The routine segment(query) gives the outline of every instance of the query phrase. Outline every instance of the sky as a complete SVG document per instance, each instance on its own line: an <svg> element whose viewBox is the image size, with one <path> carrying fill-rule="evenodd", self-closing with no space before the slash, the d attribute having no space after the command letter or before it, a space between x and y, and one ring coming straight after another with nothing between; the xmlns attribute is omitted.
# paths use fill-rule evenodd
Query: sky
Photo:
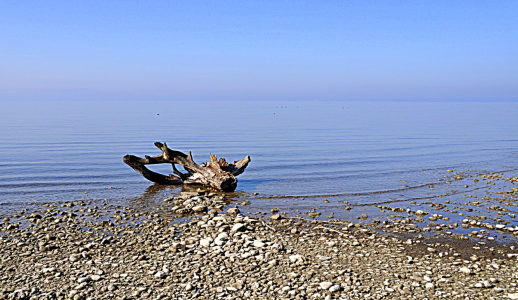
<svg viewBox="0 0 518 300"><path fill-rule="evenodd" d="M33 1L1 0L0 5L0 99L56 99L175 100L180 101L203 100L382 100L428 101L518 101L518 1L368 1L286 1L282 0L240 1L51 1Z"/></svg>

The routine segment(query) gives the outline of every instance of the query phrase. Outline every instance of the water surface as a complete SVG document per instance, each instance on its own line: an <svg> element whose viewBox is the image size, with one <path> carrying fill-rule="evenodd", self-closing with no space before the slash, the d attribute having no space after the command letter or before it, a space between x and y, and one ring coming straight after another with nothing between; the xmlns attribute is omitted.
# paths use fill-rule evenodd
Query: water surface
<svg viewBox="0 0 518 300"><path fill-rule="evenodd" d="M250 155L252 160L246 172L239 176L238 191L245 193L255 210L277 207L304 211L319 208L334 213L335 217L355 218L363 209L345 210L343 202L350 206L375 205L388 202L450 194L454 192L461 196L465 185L473 186L461 180L451 182L449 170L474 174L504 171L503 176L515 176L518 165L518 103L500 102L488 103L376 102L185 102L119 101L97 102L93 100L80 102L0 102L0 202L3 215L35 203L92 199L108 199L125 202L143 195L152 184L123 163L122 158L126 153L140 156L160 154L153 144L157 141L167 142L170 148L186 152L192 151L195 161L202 163L213 153L232 161ZM172 196L182 188L162 189L158 197ZM151 166L156 171L170 173L169 166ZM278 195L299 196L279 199ZM508 218L508 223L516 225L514 219ZM410 201L400 204L411 208Z"/></svg>

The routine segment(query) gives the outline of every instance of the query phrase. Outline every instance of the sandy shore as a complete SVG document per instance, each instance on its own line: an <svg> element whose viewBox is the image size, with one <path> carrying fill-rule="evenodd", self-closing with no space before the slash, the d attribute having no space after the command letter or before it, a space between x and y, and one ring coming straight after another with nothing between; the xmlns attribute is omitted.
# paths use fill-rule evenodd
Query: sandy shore
<svg viewBox="0 0 518 300"><path fill-rule="evenodd" d="M482 243L473 240L447 239L435 240L416 235L381 233L365 226L341 220L334 220L326 222L284 217L277 213L260 217L241 214L238 209L229 209L225 214L210 208L223 206L224 198L216 195L201 196L185 194L171 202L184 204L173 208L196 212L196 216L175 221L167 211L141 212L127 208L89 205L83 202L72 202L61 205L52 205L38 212L27 212L5 219L0 228L0 299L478 299L518 299L518 251L509 245Z"/></svg>

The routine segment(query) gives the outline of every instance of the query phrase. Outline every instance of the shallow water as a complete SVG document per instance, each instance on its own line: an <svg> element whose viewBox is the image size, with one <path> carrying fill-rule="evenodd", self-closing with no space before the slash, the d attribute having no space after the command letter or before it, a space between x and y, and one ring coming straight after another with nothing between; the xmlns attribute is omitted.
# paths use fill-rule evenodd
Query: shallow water
<svg viewBox="0 0 518 300"><path fill-rule="evenodd" d="M134 102L91 102L0 102L0 171L0 202L3 215L35 203L92 199L109 199L114 201L134 203L134 199L170 197L180 192L181 188L166 188L155 194L145 192L152 184L121 162L126 153L140 156L160 154L152 142L165 140L172 149L191 152L198 163L208 160L211 153L233 161L250 154L252 161L245 173L239 176L238 191L251 201L250 210L265 210L274 207L303 211L318 209L333 213L334 217L355 218L366 210L371 215L380 215L376 206L382 203L395 203L406 208L413 207L409 199L424 199L418 201L444 201L430 198L447 195L456 201L465 201L466 193L480 193L481 189L473 190L472 178L446 183L454 173L481 174L504 170L504 176L516 176L518 165L518 103L502 102L489 103L357 102ZM170 173L168 166L152 166L153 170ZM502 215L511 226L518 223L506 215ZM452 219L459 220L466 217L451 212ZM273 197L275 195L299 196L291 198ZM494 211L484 210L493 217ZM344 206L356 207L349 211Z"/></svg>

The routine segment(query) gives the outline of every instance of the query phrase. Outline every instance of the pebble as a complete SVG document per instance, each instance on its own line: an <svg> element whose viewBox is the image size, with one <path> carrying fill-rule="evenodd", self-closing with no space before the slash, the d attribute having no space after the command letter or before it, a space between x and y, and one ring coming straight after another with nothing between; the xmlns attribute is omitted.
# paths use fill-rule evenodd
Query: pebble
<svg viewBox="0 0 518 300"><path fill-rule="evenodd" d="M197 213L201 213L207 211L207 207L203 206L196 206L192 207L192 210Z"/></svg>
<svg viewBox="0 0 518 300"><path fill-rule="evenodd" d="M319 256L318 259L322 261L327 261L332 259L332 257L326 256Z"/></svg>
<svg viewBox="0 0 518 300"><path fill-rule="evenodd" d="M337 285L334 285L330 287L329 290L331 292L337 292L341 290L342 290L341 286Z"/></svg>
<svg viewBox="0 0 518 300"><path fill-rule="evenodd" d="M91 275L90 278L94 281L98 281L102 278L101 277L100 275L93 274L95 275Z"/></svg>
<svg viewBox="0 0 518 300"><path fill-rule="evenodd" d="M212 241L212 239L210 238L204 238L199 241L201 242L199 242L201 246L205 247L209 247Z"/></svg>
<svg viewBox="0 0 518 300"><path fill-rule="evenodd" d="M320 288L321 288L325 290L326 290L330 289L333 285L333 283L331 282L322 282L319 284Z"/></svg>
<svg viewBox="0 0 518 300"><path fill-rule="evenodd" d="M246 228L245 224L241 223L237 223L235 224L234 224L231 230L231 232L245 231L246 229Z"/></svg>
<svg viewBox="0 0 518 300"><path fill-rule="evenodd" d="M281 220L282 218L280 214L275 214L271 216L270 219L273 220Z"/></svg>
<svg viewBox="0 0 518 300"><path fill-rule="evenodd" d="M160 271L159 271L155 273L154 276L159 278L163 279L167 277L167 275Z"/></svg>
<svg viewBox="0 0 518 300"><path fill-rule="evenodd" d="M229 208L227 212L229 214L234 215L240 213L240 212L239 208L235 207L233 208Z"/></svg>
<svg viewBox="0 0 518 300"><path fill-rule="evenodd" d="M263 241L259 240L254 240L253 245L255 246L253 247L258 247L260 248L265 246L266 245Z"/></svg>
<svg viewBox="0 0 518 300"><path fill-rule="evenodd" d="M303 256L301 255L291 255L290 257L289 255L289 260L292 262L302 262L303 260Z"/></svg>
<svg viewBox="0 0 518 300"><path fill-rule="evenodd" d="M230 210L223 214L225 202L221 196L197 192L192 195L183 194L159 205L175 207L175 214L197 211L197 206L211 207L209 214L184 217L173 222L170 215L161 211L141 211L131 208L94 209L80 204L38 212L41 218L29 217L39 221L31 227L22 224L15 231L6 231L7 224L1 227L0 242L0 299L129 299L270 299L427 299L444 298L461 299L482 297L517 299L515 276L518 267L517 252L510 247L507 252L491 251L487 257L482 250L493 245L476 244L476 248L461 248L447 241L431 242L419 235L387 236L364 225L338 220L324 222L299 220L284 216L278 221L266 216L252 218ZM89 211L110 216L108 220L83 215ZM485 226L481 224L476 233L487 235ZM382 222L379 226L387 226L396 222ZM433 214L434 218L445 220L443 216ZM405 225L413 228L409 220Z"/></svg>

